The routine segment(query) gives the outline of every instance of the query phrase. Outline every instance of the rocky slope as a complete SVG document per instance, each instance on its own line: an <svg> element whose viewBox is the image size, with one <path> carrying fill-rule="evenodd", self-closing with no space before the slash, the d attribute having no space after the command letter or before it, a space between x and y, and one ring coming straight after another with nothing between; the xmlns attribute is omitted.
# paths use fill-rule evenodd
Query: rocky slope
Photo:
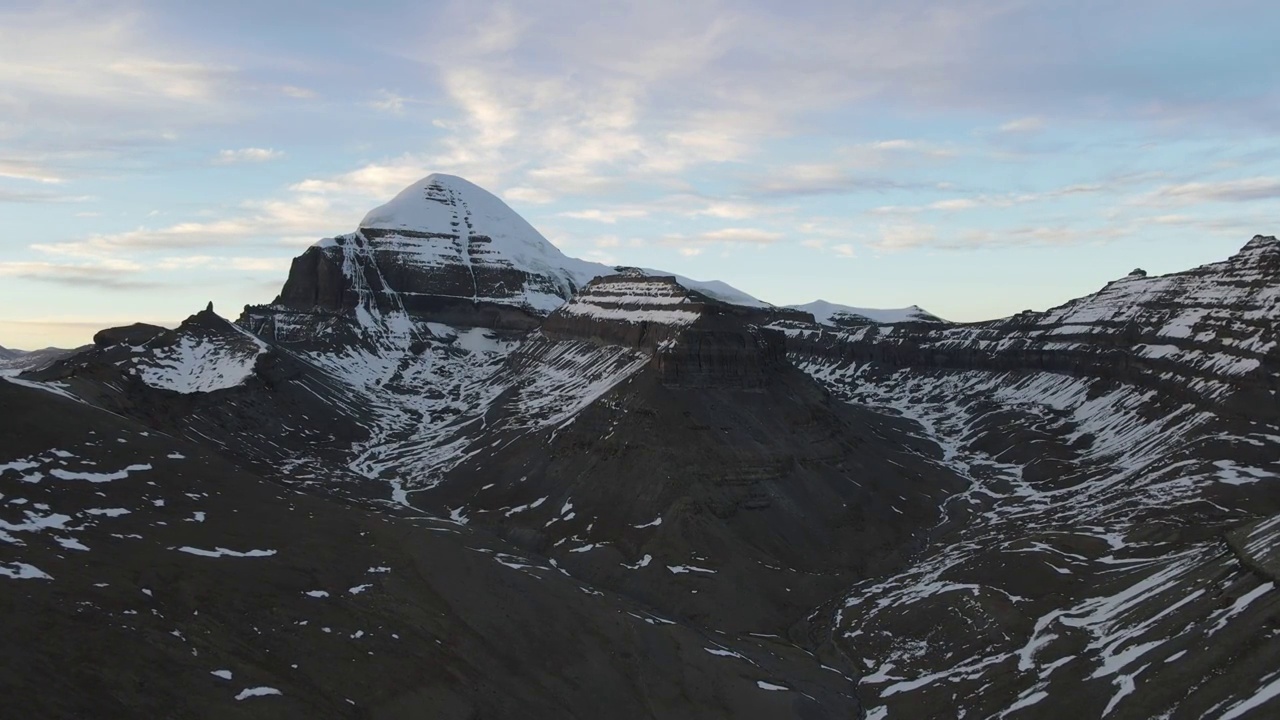
<svg viewBox="0 0 1280 720"><path fill-rule="evenodd" d="M11 349L0 346L0 375L14 375L26 372L40 370L68 356L87 349L87 346L73 349L64 349L51 347L33 351L27 351Z"/></svg>
<svg viewBox="0 0 1280 720"><path fill-rule="evenodd" d="M1137 273L1060 308L977 325L930 328L912 325L840 331L788 327L790 358L842 398L918 420L922 434L943 446L945 462L970 481L969 489L945 505L948 518L907 571L855 586L840 604L832 630L837 643L866 666L860 691L877 717L943 716L959 705L981 717L1263 717L1279 695L1280 597L1265 570L1277 548L1268 519L1280 508L1280 435L1275 426L1277 367L1274 359L1280 251L1276 238L1258 237L1225 262L1154 279Z"/></svg>
<svg viewBox="0 0 1280 720"><path fill-rule="evenodd" d="M1270 421L1280 418L1275 367L1280 359L1276 319L1280 312L1280 241L1258 235L1227 261L1161 277L1147 277L1141 270L1113 282L1095 294L1042 313L1029 312L999 321L939 328L911 323L887 327L876 325L836 332L787 326L794 350L806 357L871 364L879 368L956 369L1044 371L1074 376L1106 378L1150 388L1192 403L1229 409Z"/></svg>
<svg viewBox="0 0 1280 720"><path fill-rule="evenodd" d="M740 641L690 627L616 594L595 590L483 532L414 514L340 503L288 490L234 466L209 449L41 389L0 382L0 404L29 411L0 417L6 457L0 468L0 573L6 603L0 684L8 714L17 717L476 717L846 717L858 710L846 681L797 649L746 638Z"/></svg>
<svg viewBox="0 0 1280 720"><path fill-rule="evenodd" d="M409 485L413 504L493 529L598 586L619 589L669 611L726 632L789 635L813 643L802 623L811 610L854 580L900 566L939 517L938 504L962 485L952 473L921 460L919 444L895 421L839 403L786 361L784 336L763 326L783 312L729 306L682 287L671 278L619 275L596 279L518 349L489 381L507 388L442 442L457 460L433 462L423 481ZM618 358L605 369L581 362L601 355ZM590 392L579 395L577 380L591 377Z"/></svg>
<svg viewBox="0 0 1280 720"><path fill-rule="evenodd" d="M1226 261L1157 279L1135 274L1058 309L963 326L918 313L774 308L724 287L646 270L588 266L563 256L493 197L455 177L431 176L368 216L357 233L321 242L297 259L279 299L228 322L208 308L173 330L140 325L100 332L93 348L0 386L5 403L35 411L36 422L0 433L2 581L20 586L22 609L65 608L40 634L9 616L9 652L41 661L4 677L28 714L73 716L95 702L123 717L171 702L196 714L488 717L872 717L1267 717L1280 703L1280 595L1277 591L1280 442L1275 394L1280 242L1259 236ZM93 670L109 647L143 647L115 672ZM162 667L181 668L173 691L145 683ZM59 662L81 668L58 685L47 671ZM41 638L92 638L75 647Z"/></svg>

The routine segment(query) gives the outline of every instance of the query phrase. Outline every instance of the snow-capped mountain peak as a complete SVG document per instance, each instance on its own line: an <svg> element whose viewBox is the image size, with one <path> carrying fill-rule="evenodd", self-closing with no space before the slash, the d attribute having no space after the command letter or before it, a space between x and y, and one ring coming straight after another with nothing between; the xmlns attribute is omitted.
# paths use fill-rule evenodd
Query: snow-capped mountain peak
<svg viewBox="0 0 1280 720"><path fill-rule="evenodd" d="M388 202L368 212L358 227L363 231L405 231L442 236L455 236L460 239L487 238L485 260L506 259L517 265L533 263L561 264L566 257L532 226L500 199L482 188L460 177L439 173L429 175L407 187Z"/></svg>
<svg viewBox="0 0 1280 720"><path fill-rule="evenodd" d="M810 303L787 306L794 309L810 312L817 323L829 325L893 324L907 322L943 322L940 318L915 305L904 308L865 308L846 306L819 299Z"/></svg>
<svg viewBox="0 0 1280 720"><path fill-rule="evenodd" d="M356 313L367 327L374 317L411 318L460 326L529 330L595 278L616 273L615 267L567 256L497 196L460 177L434 173L410 185L385 204L367 213L355 232L321 240L295 260L281 294L272 305L254 308L245 322L262 329L277 315L318 310ZM769 305L720 281L700 282L676 276L682 284L723 302L755 308ZM669 272L642 270L647 275L673 276Z"/></svg>

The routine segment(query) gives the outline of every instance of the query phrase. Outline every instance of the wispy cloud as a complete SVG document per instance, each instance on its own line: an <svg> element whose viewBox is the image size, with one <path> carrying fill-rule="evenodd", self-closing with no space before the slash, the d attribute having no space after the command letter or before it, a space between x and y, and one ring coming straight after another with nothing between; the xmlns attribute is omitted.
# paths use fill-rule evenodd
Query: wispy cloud
<svg viewBox="0 0 1280 720"><path fill-rule="evenodd" d="M609 224L615 224L621 219L632 219L645 217L649 215L648 211L642 208L620 208L611 210L591 209L561 212L560 216L574 219L587 220Z"/></svg>
<svg viewBox="0 0 1280 720"><path fill-rule="evenodd" d="M134 290L160 287L162 283L138 276L139 265L124 263L65 264L46 262L0 262L0 276L11 277L77 287L87 286L107 290Z"/></svg>
<svg viewBox="0 0 1280 720"><path fill-rule="evenodd" d="M404 112L405 103L410 101L410 98L390 91L383 88L376 93L376 98L368 103L376 110L392 114L400 114Z"/></svg>
<svg viewBox="0 0 1280 720"><path fill-rule="evenodd" d="M33 159L9 158L0 157L0 177L48 183L54 183L61 182L63 178L54 170Z"/></svg>
<svg viewBox="0 0 1280 720"><path fill-rule="evenodd" d="M84 203L96 200L95 196L81 195L70 195L37 190L16 190L0 187L0 203L30 203L34 204L55 203Z"/></svg>
<svg viewBox="0 0 1280 720"><path fill-rule="evenodd" d="M1019 134L1039 132L1045 128L1047 123L1044 118L1035 116L1029 116L1015 119L1007 122L999 126L998 131L1002 133L1013 134Z"/></svg>
<svg viewBox="0 0 1280 720"><path fill-rule="evenodd" d="M220 150L213 163L223 165L245 163L259 163L279 159L284 157L285 152L273 149L251 147L232 150L226 149Z"/></svg>
<svg viewBox="0 0 1280 720"><path fill-rule="evenodd" d="M319 94L315 91L307 88L289 85L284 85L279 88L280 92L284 95L293 99L306 100L318 98Z"/></svg>
<svg viewBox="0 0 1280 720"><path fill-rule="evenodd" d="M1252 177L1210 182L1194 182L1165 185L1134 199L1135 204L1154 206L1186 206L1214 202L1242 203L1255 201L1280 199L1280 177Z"/></svg>
<svg viewBox="0 0 1280 720"><path fill-rule="evenodd" d="M388 199L412 183L435 171L423 158L410 155L405 155L385 162L369 163L355 170L324 178L310 178L292 185L291 190L305 194Z"/></svg>
<svg viewBox="0 0 1280 720"><path fill-rule="evenodd" d="M665 245L689 247L693 245L724 244L770 245L780 241L785 237L779 232L758 228L735 227L714 230L693 234L669 234L663 237L661 242Z"/></svg>
<svg viewBox="0 0 1280 720"><path fill-rule="evenodd" d="M1057 200L1073 196L1094 195L1109 192L1113 193L1121 191L1122 183L1115 183L1108 185L1092 183L1090 184L1074 184L1039 192L999 194L980 194L942 199L922 205L900 205L878 206L866 211L871 215L913 215L931 211L946 212L956 212L979 209L1008 208L1025 204Z"/></svg>
<svg viewBox="0 0 1280 720"><path fill-rule="evenodd" d="M937 241L937 230L933 226L909 224L882 226L879 230L877 238L869 244L872 249L884 252L894 252L934 245Z"/></svg>
<svg viewBox="0 0 1280 720"><path fill-rule="evenodd" d="M224 64L193 61L155 47L154 36L143 29L142 17L135 12L88 12L87 6L55 6L29 10L17 6L0 14L0 85L8 90L11 107L23 107L28 116L38 116L42 111L73 106L99 113L168 108L178 105L200 105L207 113L234 69Z"/></svg>
<svg viewBox="0 0 1280 720"><path fill-rule="evenodd" d="M323 196L301 195L288 200L245 203L240 209L242 213L206 221L186 221L153 228L143 227L124 232L91 236L83 239L32 244L30 248L47 254L75 258L118 258L132 255L140 251L224 249L254 240L265 240L304 235L315 239L331 234L333 229L352 225L352 210L339 210Z"/></svg>

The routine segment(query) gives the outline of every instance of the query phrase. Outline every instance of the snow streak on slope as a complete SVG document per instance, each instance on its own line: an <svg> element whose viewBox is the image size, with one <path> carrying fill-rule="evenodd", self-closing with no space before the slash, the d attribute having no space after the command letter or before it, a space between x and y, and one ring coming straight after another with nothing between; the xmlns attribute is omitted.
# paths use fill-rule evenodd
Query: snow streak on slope
<svg viewBox="0 0 1280 720"><path fill-rule="evenodd" d="M842 397L911 417L944 449L941 461L971 479L972 488L950 500L930 547L904 573L856 585L838 613L835 630L843 646L868 669L860 692L885 717L935 716L960 706L972 717L1049 717L1046 697L1059 698L1053 707L1094 717L1145 717L1248 697L1248 687L1222 688L1214 672L1181 678L1177 658L1186 653L1213 653L1232 658L1234 681L1266 685L1263 669L1280 658L1255 636L1260 617L1280 613L1280 594L1241 565L1213 530L1265 509L1234 485L1242 479L1273 484L1272 505L1280 505L1276 458L1280 455L1280 439L1259 427L1246 433L1215 416L1130 386L1050 374L904 371L878 376L870 368L811 361L804 368ZM1243 597L1238 606L1222 602L1223 595ZM1099 684L1109 688L1101 692L1074 692ZM1094 708L1086 697L1106 698ZM1190 517L1209 530L1186 525ZM1239 459L1224 466L1220 457Z"/></svg>
<svg viewBox="0 0 1280 720"><path fill-rule="evenodd" d="M356 285L360 299L353 319L320 319L320 327L291 326L277 319L277 337L325 336L345 340L296 351L299 356L345 388L335 394L348 413L367 418L368 439L354 447L349 466L358 476L390 482L395 500L406 503L408 491L434 486L452 467L496 443L565 423L602 393L643 366L650 356L627 348L569 340L551 340L536 332L529 335L478 328L455 328L438 322L423 322L400 310L381 311L364 284ZM369 267L352 258L352 277L364 278L362 267Z"/></svg>
<svg viewBox="0 0 1280 720"><path fill-rule="evenodd" d="M651 359L647 353L614 345L602 346L582 341L552 341L535 334L512 360L504 378L511 389L507 415L495 423L495 430L533 431L560 426L613 387L642 368Z"/></svg>
<svg viewBox="0 0 1280 720"><path fill-rule="evenodd" d="M694 303L684 289L677 285L655 279L633 278L614 281L597 281L585 292L575 297L560 310L563 315L584 317L592 320L633 324L646 323L676 327L689 325L701 316L700 306Z"/></svg>
<svg viewBox="0 0 1280 720"><path fill-rule="evenodd" d="M184 335L173 345L154 350L147 364L136 365L135 372L149 386L185 394L225 389L241 384L251 376L257 359L266 349L266 344L250 334L242 331L244 342L229 342L222 338L208 338Z"/></svg>
<svg viewBox="0 0 1280 720"><path fill-rule="evenodd" d="M551 341L536 335L506 357L515 343L510 343L487 355L462 351L455 355L433 353L430 370L422 367L395 380L397 388L420 387L424 392L421 396L401 390L385 395L379 406L378 427L351 467L361 474L391 481L397 500L407 501L406 492L431 488L461 462L480 453L486 453L521 436L562 425L606 391L642 367L649 356L629 349L571 341Z"/></svg>

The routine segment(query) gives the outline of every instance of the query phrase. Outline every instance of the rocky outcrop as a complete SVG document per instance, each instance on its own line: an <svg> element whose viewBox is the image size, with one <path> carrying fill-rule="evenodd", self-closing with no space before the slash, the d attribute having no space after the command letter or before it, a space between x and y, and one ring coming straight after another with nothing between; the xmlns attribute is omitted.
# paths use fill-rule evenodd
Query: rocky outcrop
<svg viewBox="0 0 1280 720"><path fill-rule="evenodd" d="M600 344L619 345L655 353L662 345L670 343L688 327L703 317L715 303L708 298L678 284L673 277L646 276L637 271L600 277L586 286L581 293L547 318L542 328L543 334L552 339L586 340Z"/></svg>
<svg viewBox="0 0 1280 720"><path fill-rule="evenodd" d="M690 387L758 389L771 382L775 374L790 365L786 357L786 343L784 334L760 325L744 323L735 318L712 314L685 330L675 342L659 351L654 357L653 364L662 380L667 386Z"/></svg>
<svg viewBox="0 0 1280 720"><path fill-rule="evenodd" d="M770 373L786 365L786 344L784 334L766 327L770 322L813 322L810 314L784 308L752 308L724 303L682 285L675 277L647 275L634 271L596 279L570 302L547 318L541 332L550 339L584 340L600 344L625 346L652 354L652 365L667 385L693 387L759 388L767 382Z"/></svg>
<svg viewBox="0 0 1280 720"><path fill-rule="evenodd" d="M142 323L135 323L130 325L104 329L95 334L93 338L94 346L101 349L117 345L122 345L138 346L164 338L173 332L163 327Z"/></svg>
<svg viewBox="0 0 1280 720"><path fill-rule="evenodd" d="M1272 582L1280 582L1280 514L1275 514L1228 532L1225 537L1229 547L1242 564L1266 580Z"/></svg>

